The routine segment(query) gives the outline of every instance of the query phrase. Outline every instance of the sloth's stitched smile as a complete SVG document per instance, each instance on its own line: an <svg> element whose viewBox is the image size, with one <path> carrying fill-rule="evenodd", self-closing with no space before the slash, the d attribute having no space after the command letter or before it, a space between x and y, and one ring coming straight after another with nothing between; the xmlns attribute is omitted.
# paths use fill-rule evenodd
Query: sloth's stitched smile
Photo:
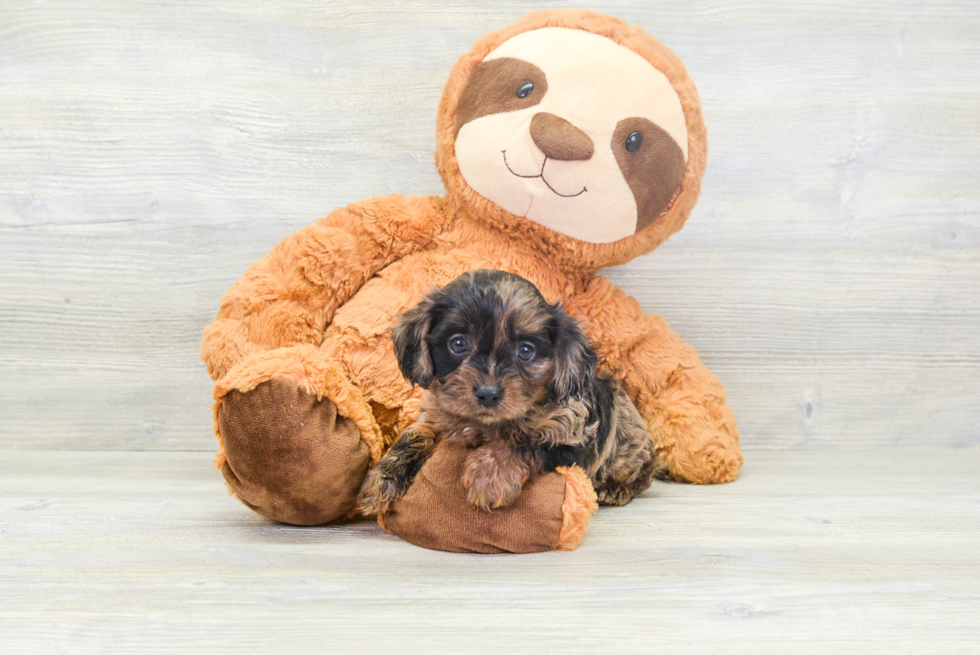
<svg viewBox="0 0 980 655"><path fill-rule="evenodd" d="M547 155L545 156L539 173L535 175L524 175L516 173L508 164L506 156L506 150L502 150L503 160L505 165L510 173L519 178L529 179L540 178L547 188L560 197L569 198L575 197L587 191L587 187L583 187L579 192L572 194L562 194L553 188L544 177L543 172L548 159Z"/></svg>

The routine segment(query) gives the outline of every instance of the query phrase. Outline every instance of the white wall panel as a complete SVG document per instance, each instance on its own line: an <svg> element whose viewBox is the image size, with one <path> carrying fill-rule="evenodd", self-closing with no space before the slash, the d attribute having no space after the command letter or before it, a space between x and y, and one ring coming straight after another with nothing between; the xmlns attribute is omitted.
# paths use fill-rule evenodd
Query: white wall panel
<svg viewBox="0 0 980 655"><path fill-rule="evenodd" d="M0 9L0 446L22 448L211 449L210 385L196 351L200 335L229 284L282 237L347 202L384 193L440 193L441 185L433 164L435 109L447 70L478 36L548 3L337 2L221 3L63 2L7 2ZM656 252L608 274L695 345L728 387L746 448L921 446L980 446L980 7L976 2L677 2L588 4L641 25L680 54L699 86L709 127L710 157L702 198L686 229Z"/></svg>

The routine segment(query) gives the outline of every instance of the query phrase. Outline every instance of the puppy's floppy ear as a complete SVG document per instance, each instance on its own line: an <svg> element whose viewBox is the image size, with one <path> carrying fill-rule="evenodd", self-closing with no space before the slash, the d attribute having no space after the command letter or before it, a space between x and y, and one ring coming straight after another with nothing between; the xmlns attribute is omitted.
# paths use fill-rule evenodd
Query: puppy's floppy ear
<svg viewBox="0 0 980 655"><path fill-rule="evenodd" d="M579 323L562 309L559 303L552 307L553 318L552 333L554 368L554 376L551 386L552 393L557 401L564 402L582 393L592 382L595 376L597 361L597 357Z"/></svg>
<svg viewBox="0 0 980 655"><path fill-rule="evenodd" d="M417 305L399 315L392 330L392 337L399 367L405 378L427 390L432 382L434 375L434 365L426 338L435 320L435 303L429 296Z"/></svg>

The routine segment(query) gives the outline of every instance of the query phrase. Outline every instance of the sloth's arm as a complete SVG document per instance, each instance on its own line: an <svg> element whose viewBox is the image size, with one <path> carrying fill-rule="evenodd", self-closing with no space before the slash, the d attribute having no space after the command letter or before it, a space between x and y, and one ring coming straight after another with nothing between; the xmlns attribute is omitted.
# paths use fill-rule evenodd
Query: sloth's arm
<svg viewBox="0 0 980 655"><path fill-rule="evenodd" d="M254 263L223 297L215 321L205 329L200 352L213 379L219 380L236 364L252 355L268 350L301 344L319 345L324 331L339 307L356 293L363 283L387 265L426 245L445 225L447 219L439 198L393 195L358 202L336 210L326 217L286 238L267 255Z"/></svg>
<svg viewBox="0 0 980 655"><path fill-rule="evenodd" d="M611 369L637 407L649 430L659 458L675 480L697 483L719 483L735 480L742 463L738 432L731 409L726 402L724 387L700 360L695 350L670 329L663 317L644 313L637 301L602 277L596 277L583 293L567 300L567 310L582 319L598 350L600 365Z"/></svg>

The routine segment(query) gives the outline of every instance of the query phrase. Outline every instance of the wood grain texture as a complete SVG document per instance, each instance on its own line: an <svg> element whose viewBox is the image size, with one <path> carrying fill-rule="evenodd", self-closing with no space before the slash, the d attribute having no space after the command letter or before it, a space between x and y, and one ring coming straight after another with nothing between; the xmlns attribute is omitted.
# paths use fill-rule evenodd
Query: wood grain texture
<svg viewBox="0 0 980 655"><path fill-rule="evenodd" d="M250 3L55 2L5 2L0 9L0 444L11 448L212 449L209 383L196 353L201 331L217 310L218 299L249 264L284 236L347 202L392 192L441 193L433 163L435 107L450 65L481 35L549 2L442 3L431 0ZM676 1L586 3L644 27L680 54L700 88L709 130L710 154L703 195L686 229L655 253L608 274L693 344L726 385L748 449L980 445L980 67L980 13L975 2Z"/></svg>
<svg viewBox="0 0 980 655"><path fill-rule="evenodd" d="M577 552L513 556L460 555L423 550L384 532L370 520L319 529L277 525L254 515L227 494L206 453L0 451L0 653L180 652L233 653L305 652L424 653L626 652L795 653L969 653L980 643L980 453L939 450L760 452L748 458L742 479L728 486L698 487L659 482L625 508L601 508Z"/></svg>

